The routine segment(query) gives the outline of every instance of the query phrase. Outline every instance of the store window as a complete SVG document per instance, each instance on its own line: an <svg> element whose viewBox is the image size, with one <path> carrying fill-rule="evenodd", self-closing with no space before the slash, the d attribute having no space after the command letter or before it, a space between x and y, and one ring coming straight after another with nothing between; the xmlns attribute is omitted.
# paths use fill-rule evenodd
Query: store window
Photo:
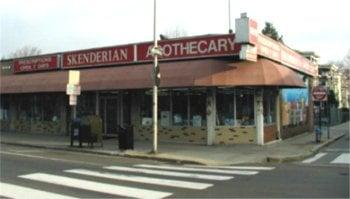
<svg viewBox="0 0 350 199"><path fill-rule="evenodd" d="M1 121L5 121L9 120L9 106L10 102L9 101L9 97L4 95L1 95L0 102L1 106L0 107L0 119Z"/></svg>
<svg viewBox="0 0 350 199"><path fill-rule="evenodd" d="M122 103L123 115L123 123L127 125L131 125L131 98L134 97L133 93L132 93L128 91L124 91L123 94L122 98L123 105Z"/></svg>
<svg viewBox="0 0 350 199"><path fill-rule="evenodd" d="M85 92L78 96L77 111L77 116L80 117L90 115L94 115L96 110L96 94L93 92Z"/></svg>
<svg viewBox="0 0 350 199"><path fill-rule="evenodd" d="M191 90L187 89L176 89L170 90L164 89L159 91L158 96L158 119L159 125L164 127L175 126L190 126L199 127L206 126L206 89L195 89ZM152 90L146 92L140 97L141 105L141 111L142 125L147 126L152 125Z"/></svg>
<svg viewBox="0 0 350 199"><path fill-rule="evenodd" d="M18 104L17 109L17 119L23 121L30 121L32 117L32 106L33 96L28 94L23 94L18 97L16 104Z"/></svg>
<svg viewBox="0 0 350 199"><path fill-rule="evenodd" d="M60 101L58 100L62 99L56 95L52 94L48 94L43 96L42 95L43 101L42 105L43 107L43 120L45 121L49 121L56 122L60 120Z"/></svg>
<svg viewBox="0 0 350 199"><path fill-rule="evenodd" d="M140 99L141 118L142 127L143 126L148 126L152 125L152 90L148 90L141 94Z"/></svg>
<svg viewBox="0 0 350 199"><path fill-rule="evenodd" d="M235 97L234 93L234 89L218 89L217 92L216 98L217 118L217 125L221 126L225 125L229 126L233 126L234 124L234 114L235 116L234 103Z"/></svg>
<svg viewBox="0 0 350 199"><path fill-rule="evenodd" d="M263 96L263 105L264 119L264 123L267 124L271 124L276 122L276 95L274 91L272 90L265 90Z"/></svg>
<svg viewBox="0 0 350 199"><path fill-rule="evenodd" d="M189 110L190 108L190 125L196 127L206 126L206 90L202 89L204 90L193 90L189 91L189 95L190 105Z"/></svg>
<svg viewBox="0 0 350 199"><path fill-rule="evenodd" d="M236 121L237 125L244 125L242 126L249 125L253 125L255 124L254 113L254 90L252 89L237 89L235 93L236 101L236 112L237 110L236 117Z"/></svg>
<svg viewBox="0 0 350 199"><path fill-rule="evenodd" d="M174 90L172 94L173 113L173 125L176 126L187 126L189 121L188 120L188 90L186 89L177 89L179 90Z"/></svg>
<svg viewBox="0 0 350 199"><path fill-rule="evenodd" d="M171 111L170 107L171 103L171 92L167 90L160 90L158 94L158 120L160 120L160 125L164 127L167 127L171 125Z"/></svg>

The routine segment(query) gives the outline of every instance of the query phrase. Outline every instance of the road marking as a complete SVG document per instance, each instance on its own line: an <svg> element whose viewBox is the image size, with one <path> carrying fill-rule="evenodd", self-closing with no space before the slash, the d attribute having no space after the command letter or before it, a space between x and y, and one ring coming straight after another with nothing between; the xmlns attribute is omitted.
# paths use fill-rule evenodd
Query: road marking
<svg viewBox="0 0 350 199"><path fill-rule="evenodd" d="M107 178L111 179L129 181L143 183L148 184L152 184L166 186L182 188L191 189L196 189L201 190L213 186L213 184L184 181L178 180L172 180L156 178L146 177L127 175L118 174L102 172L93 171L82 169L74 169L70 170L66 170L65 172L74 173L83 175L87 175L97 177Z"/></svg>
<svg viewBox="0 0 350 199"><path fill-rule="evenodd" d="M172 195L172 193L149 190L138 188L127 187L125 186L114 185L78 179L42 173L35 173L33 174L23 175L18 177L32 180L49 183L76 188L99 192L126 197L143 198L163 198Z"/></svg>
<svg viewBox="0 0 350 199"><path fill-rule="evenodd" d="M349 154L349 149L339 148L330 148L332 149L327 149L324 151L329 152L348 152Z"/></svg>
<svg viewBox="0 0 350 199"><path fill-rule="evenodd" d="M160 169L164 169L180 171L187 171L206 172L217 173L228 174L247 175L254 175L258 173L257 171L247 171L233 170L229 170L211 169L197 168L183 167L169 166L153 165L140 164L134 166L146 168Z"/></svg>
<svg viewBox="0 0 350 199"><path fill-rule="evenodd" d="M45 199L51 198L64 199L75 199L75 197L72 197L59 194L53 193L48 192L34 189L20 186L16 185L9 184L0 182L0 195L5 197L12 198L26 198Z"/></svg>
<svg viewBox="0 0 350 199"><path fill-rule="evenodd" d="M53 161L70 162L68 163L82 164L82 163L86 165L97 166L101 166L101 164L90 163L85 161L86 162L82 161L70 160L55 158L43 157L45 156L31 155L18 153L10 152L0 151L0 154L11 155L20 156L28 158L34 158L48 160ZM82 153L81 155L83 155Z"/></svg>
<svg viewBox="0 0 350 199"><path fill-rule="evenodd" d="M328 153L319 153L314 156L314 157L306 159L307 160L302 161L302 163L311 163L319 159Z"/></svg>
<svg viewBox="0 0 350 199"><path fill-rule="evenodd" d="M150 174L159 175L163 175L179 177L193 178L198 179L213 180L217 180L219 181L232 179L235 177L231 176L211 175L198 174L192 173L174 172L170 171L154 170L149 169L135 168L126 167L116 166L103 167L106 169L121 171L135 172L139 173Z"/></svg>
<svg viewBox="0 0 350 199"><path fill-rule="evenodd" d="M195 168L207 168L222 169L226 169L243 170L272 170L276 168L274 167L264 167L248 166L206 166L192 165L188 164L190 165L185 165L187 166Z"/></svg>
<svg viewBox="0 0 350 199"><path fill-rule="evenodd" d="M343 153L340 155L330 163L334 164L340 164L338 163L343 164L350 164L350 153Z"/></svg>

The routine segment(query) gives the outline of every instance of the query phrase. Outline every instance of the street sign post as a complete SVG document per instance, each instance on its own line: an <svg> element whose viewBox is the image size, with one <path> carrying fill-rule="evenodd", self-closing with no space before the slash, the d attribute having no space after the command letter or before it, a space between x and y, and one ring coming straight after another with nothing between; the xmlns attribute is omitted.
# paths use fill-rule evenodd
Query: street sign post
<svg viewBox="0 0 350 199"><path fill-rule="evenodd" d="M319 110L318 114L319 126L319 130L322 131L322 123L321 116L322 110L321 107L326 106L323 110L326 114L327 120L327 138L330 139L329 125L330 121L329 114L330 114L328 110L329 109L328 104L328 89L324 86L319 85L319 86L314 87L312 90L312 100L315 102L319 102ZM321 133L320 131L319 133ZM327 103L324 103L325 102Z"/></svg>
<svg viewBox="0 0 350 199"><path fill-rule="evenodd" d="M76 119L76 110L77 100L77 96L81 94L80 79L80 71L75 71L71 70L70 72L69 70L69 80L66 89L66 94L69 95L69 104L71 105L72 109L72 125ZM73 139L74 135L71 135L71 146L73 146Z"/></svg>

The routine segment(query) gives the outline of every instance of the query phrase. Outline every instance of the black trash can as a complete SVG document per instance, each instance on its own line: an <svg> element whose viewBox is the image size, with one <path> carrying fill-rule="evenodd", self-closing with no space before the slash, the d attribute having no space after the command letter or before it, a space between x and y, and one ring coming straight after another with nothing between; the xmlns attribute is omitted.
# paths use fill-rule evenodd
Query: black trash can
<svg viewBox="0 0 350 199"><path fill-rule="evenodd" d="M119 149L122 150L132 149L134 148L133 144L133 128L134 127L130 126L125 127L127 128L119 127L118 133Z"/></svg>
<svg viewBox="0 0 350 199"><path fill-rule="evenodd" d="M118 137L119 149L122 150L126 150L127 146L126 148L127 143L126 142L126 129L120 126L118 128Z"/></svg>
<svg viewBox="0 0 350 199"><path fill-rule="evenodd" d="M134 138L133 131L133 127L134 126L130 125L126 127L126 131L127 135L126 137L127 147L126 145L127 149L134 149Z"/></svg>
<svg viewBox="0 0 350 199"><path fill-rule="evenodd" d="M79 146L82 146L82 142L92 143L93 141L93 139L91 135L91 127L90 125L85 123L81 123L80 125L79 134L80 135L79 138Z"/></svg>
<svg viewBox="0 0 350 199"><path fill-rule="evenodd" d="M72 121L71 126L71 134L70 132L71 138L71 146L73 146L74 140L80 140L80 120L78 119L76 119Z"/></svg>

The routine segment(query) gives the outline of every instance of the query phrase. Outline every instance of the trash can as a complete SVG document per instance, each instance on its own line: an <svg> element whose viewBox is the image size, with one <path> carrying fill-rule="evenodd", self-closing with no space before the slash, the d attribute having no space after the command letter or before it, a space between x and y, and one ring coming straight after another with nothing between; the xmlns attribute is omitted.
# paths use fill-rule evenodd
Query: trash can
<svg viewBox="0 0 350 199"><path fill-rule="evenodd" d="M134 148L133 144L133 127L131 126L127 126L126 128L122 127L119 127L118 134L119 149L122 150L132 149Z"/></svg>
<svg viewBox="0 0 350 199"><path fill-rule="evenodd" d="M119 149L121 150L125 150L127 149L126 144L127 146L126 139L126 129L120 126L118 128L118 135Z"/></svg>
<svg viewBox="0 0 350 199"><path fill-rule="evenodd" d="M127 132L126 140L127 144L126 148L129 149L134 149L134 140L133 131L133 127L132 125L128 125L126 128L126 134Z"/></svg>
<svg viewBox="0 0 350 199"><path fill-rule="evenodd" d="M71 126L71 146L73 146L74 140L80 140L80 120L78 119L76 119L72 121Z"/></svg>
<svg viewBox="0 0 350 199"><path fill-rule="evenodd" d="M91 128L90 124L86 123L82 123L80 124L79 135L80 135L79 138L79 146L83 145L80 143L84 142L91 143L94 141L92 136L91 133Z"/></svg>

